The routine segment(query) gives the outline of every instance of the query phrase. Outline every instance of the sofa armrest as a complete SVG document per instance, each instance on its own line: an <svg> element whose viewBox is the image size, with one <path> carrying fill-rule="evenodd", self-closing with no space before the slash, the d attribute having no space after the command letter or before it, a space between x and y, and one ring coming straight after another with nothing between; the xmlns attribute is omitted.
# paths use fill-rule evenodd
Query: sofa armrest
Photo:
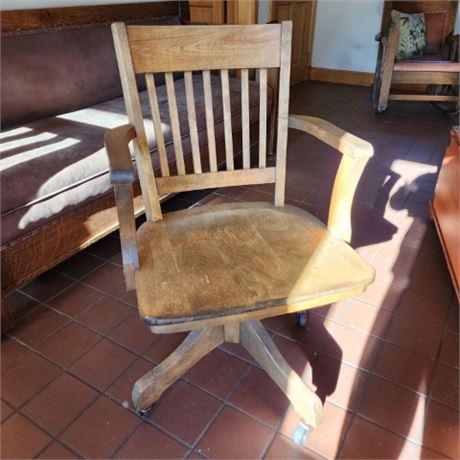
<svg viewBox="0 0 460 460"><path fill-rule="evenodd" d="M138 250L137 252L135 218L133 200L133 191L132 184L135 180L129 148L129 142L134 139L136 135L134 127L130 125L124 125L112 129L107 132L104 137L104 141L109 160L110 168L110 178L114 188L116 202L119 221L119 226L123 264L123 268L127 290L135 289L135 273L139 267Z"/></svg>
<svg viewBox="0 0 460 460"><path fill-rule="evenodd" d="M373 147L370 143L351 134L324 120L314 117L298 115L290 115L288 124L290 128L298 129L312 135L343 154L336 176L333 187L328 219L328 230L338 238L351 242L351 212L354 194L363 171L369 158L373 156Z"/></svg>

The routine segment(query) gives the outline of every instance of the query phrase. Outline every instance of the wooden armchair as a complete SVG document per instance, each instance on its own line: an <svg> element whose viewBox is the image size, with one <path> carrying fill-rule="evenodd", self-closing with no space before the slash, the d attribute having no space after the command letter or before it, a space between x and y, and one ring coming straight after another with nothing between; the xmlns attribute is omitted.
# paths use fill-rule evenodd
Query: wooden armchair
<svg viewBox="0 0 460 460"><path fill-rule="evenodd" d="M316 427L321 421L322 401L304 383L283 358L260 321L264 318L317 307L362 293L374 278L374 270L346 243L351 237L350 212L356 186L373 149L370 144L320 119L303 116L288 116L292 22L279 24L244 26L126 26L121 23L113 24L112 29L130 125L109 130L105 139L118 208L124 270L128 289L136 289L140 315L154 333L191 331L174 353L135 383L132 395L134 407L141 413L147 412L164 391L205 355L226 341L242 344L287 396L307 426ZM284 204L288 126L312 134L343 154L335 183L327 228L309 213ZM241 203L202 206L162 215L158 195L201 189L272 182L275 188L275 203ZM193 171L185 171L182 157L180 131L172 72L184 72L187 106L193 151ZM165 72L171 124L176 155L177 175L168 170L161 125L170 120L160 120L153 74L157 72ZM228 71L232 69L241 69L242 168L237 170L233 155ZM145 74L163 177L154 177L134 74ZM266 165L268 69L279 69L279 95L277 119L276 167ZM210 70L220 70L222 110L227 154L225 170L218 170L215 159L214 116L210 79ZM259 71L259 141L258 158L250 158L248 71L257 67ZM145 203L147 221L136 231L132 201L131 184L134 178L129 148L131 140ZM204 88L209 153L200 152L193 96L199 85ZM299 431L302 436L306 431L303 425Z"/></svg>
<svg viewBox="0 0 460 460"><path fill-rule="evenodd" d="M458 5L458 0L436 0L434 1L391 1L385 2L382 24L382 31L376 36L376 40L380 42L379 52L373 86L373 100L374 110L378 113L384 112L387 108L389 100L427 101L440 102L452 101L458 103L458 94L431 94L419 92L410 94L398 92L390 92L390 86L406 87L416 85L418 90L426 85L458 85L460 70L460 64L458 60L458 36L453 34ZM431 42L420 59L402 60L396 61L395 57L399 42L399 28L390 26L391 21L390 14L393 9L405 13L414 13L437 14L440 19L445 21L443 31L431 40L439 39L439 43Z"/></svg>

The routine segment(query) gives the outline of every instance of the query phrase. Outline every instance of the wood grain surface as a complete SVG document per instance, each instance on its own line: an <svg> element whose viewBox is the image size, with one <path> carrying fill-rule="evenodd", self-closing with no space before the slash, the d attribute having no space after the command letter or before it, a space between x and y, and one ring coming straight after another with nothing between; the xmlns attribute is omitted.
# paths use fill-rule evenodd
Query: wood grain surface
<svg viewBox="0 0 460 460"><path fill-rule="evenodd" d="M372 283L374 270L346 243L333 237L321 222L308 213L291 206L276 208L270 203L234 203L217 206L205 206L168 214L160 223L145 223L139 230L137 236L141 269L136 278L140 314L151 324L182 322L222 315L227 316L245 311L267 310L271 307L296 303L337 293L347 293Z"/></svg>

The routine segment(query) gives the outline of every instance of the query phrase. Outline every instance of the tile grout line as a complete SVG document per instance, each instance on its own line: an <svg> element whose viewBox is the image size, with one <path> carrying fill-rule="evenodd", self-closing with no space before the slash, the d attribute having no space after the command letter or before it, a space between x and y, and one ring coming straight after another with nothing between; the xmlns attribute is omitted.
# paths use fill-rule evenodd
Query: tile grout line
<svg viewBox="0 0 460 460"><path fill-rule="evenodd" d="M362 391L362 393L358 399L355 410L352 414L350 422L342 437L341 442L338 448L337 452L337 456L340 457L350 434L352 427L359 413L364 400L367 395L369 387L369 381L371 377L375 376L374 368L380 359L383 352L385 342L383 339L379 345L379 346L369 370L369 374L366 379L366 384ZM386 330L386 335L387 335L393 323L394 319L394 312L393 312ZM394 311L396 311L401 301L400 297Z"/></svg>
<svg viewBox="0 0 460 460"><path fill-rule="evenodd" d="M165 434L181 444L185 444L183 440L154 422L150 422L144 419L131 407L126 408L110 395L106 392L111 385L136 362L134 362L124 370L108 384L106 388L102 390L90 383L84 380L68 368L61 368L62 372L36 393L19 407L14 410L27 418L32 424L48 435L54 440L62 444L67 447L70 447L59 437L100 397L104 397L108 400L114 403L121 408L129 412L136 417L141 419L141 423L144 421L154 426ZM91 401L66 425L59 431L57 435L53 434L33 419L27 413L23 412L23 408L33 399L41 393L52 383L64 374L67 374L79 381L81 383L89 387L98 394L92 401ZM32 350L32 351L53 364L54 362L41 352ZM126 438L126 442L134 431ZM139 427L138 423L135 429ZM76 362L81 356L74 361ZM188 444L184 445L189 448ZM97 345L100 341L93 345Z"/></svg>
<svg viewBox="0 0 460 460"><path fill-rule="evenodd" d="M453 293L450 301L450 305L448 311L446 315L441 334L436 354L435 361L427 387L428 387L427 396L428 396L425 408L426 414L430 408L431 404L433 400L437 403L447 407L452 408L443 402L438 401L432 397L433 387L434 389L435 377L440 364L444 364L440 360L441 355L444 344L445 335L448 330L447 327L451 310L458 307L452 301L456 294ZM458 374L458 368L457 371Z"/></svg>
<svg viewBox="0 0 460 460"><path fill-rule="evenodd" d="M378 423L368 418L359 412L368 390L368 386L366 386L357 404L356 409L349 426L338 452L339 458L351 430L351 427L357 417L360 417L366 420L371 421L377 426L398 435L398 436L403 437L400 433ZM430 399L428 394L424 395L411 389L409 389L385 377L375 373L375 367L383 352L383 345L381 345L377 353L376 357L370 370L367 379L371 377L377 377L396 385L401 388L405 389L425 399L425 406ZM387 335L393 323L394 317L402 300L400 298L387 328ZM411 439L405 437L403 438L419 446L423 447L423 444ZM444 327L446 327L448 315L446 316ZM392 343L384 339L382 342L387 343ZM437 356L435 359L429 358L436 363ZM434 370L433 370L431 379L434 375ZM404 349L406 348L400 347L398 347Z"/></svg>
<svg viewBox="0 0 460 460"><path fill-rule="evenodd" d="M391 120L385 122L389 124L389 125L398 123L398 119L396 116L395 120ZM132 349L123 346L117 342L115 342L113 343L117 343L117 345L119 345L133 353L133 351ZM104 263L111 263L114 265L120 266L119 265L119 264L112 263L111 260L104 260ZM111 341L111 338L107 336L111 333L109 332L108 332L106 337L104 338L106 339L113 342L113 338ZM123 372L123 373L127 371L130 367L134 365L135 362L134 362L126 369ZM111 297L115 298L115 296L112 296L104 292L103 293L103 294L109 296L107 297ZM361 122L361 124L358 124L356 128L362 125L365 125L365 122ZM294 342L301 343L294 340L289 337L284 337L287 339L292 340L293 340ZM186 456L193 452L193 449L186 453ZM224 351L231 355L233 354L224 349L221 350ZM235 387L234 391L241 383L240 381ZM89 330L92 330L85 325L84 326L85 328ZM406 152L406 156L408 155L409 149L407 149ZM435 116L434 113L431 117L432 119L436 117ZM201 392L205 390L201 388L197 386L197 388L200 388ZM439 346L441 347L442 343L442 339ZM233 356L237 356L240 359L244 359L236 355ZM434 372L433 370L433 375L431 380L433 380ZM53 335L58 332L56 331L51 335ZM72 317L71 320L76 322ZM134 353L137 357L138 353ZM331 402L332 404L336 404L332 401ZM231 406L231 403L228 403L229 406ZM393 316L395 314L394 310L393 312ZM80 284L84 285L86 284L82 283ZM94 287L92 286L90 287L94 289ZM375 424L375 423L371 421L371 423ZM438 358L439 354L439 352L437 355ZM405 120L408 122L409 122L409 120ZM116 299L119 301L122 301L118 299ZM238 410L239 410L239 408L235 408ZM414 117L414 115L410 116L413 117ZM253 367L254 367L254 365L250 366ZM127 305L131 305L127 303ZM112 329L112 330L113 331L115 328ZM351 427L351 423L350 421L350 425ZM125 439L129 439L129 437ZM46 388L46 387L47 386L43 387ZM399 433L398 436L400 436ZM333 113L332 111L331 114ZM41 302L40 305L42 304ZM77 360L79 359L78 357ZM115 255L114 257L116 257ZM79 281L78 279L77 281ZM96 290L98 290L97 288ZM60 330L59 328L58 330ZM401 346L400 348L402 348ZM122 375L121 373L120 375ZM381 376L380 378L382 378ZM42 391L41 389L40 391ZM377 426L379 426L378 424ZM449 310L450 312L450 309ZM121 322L120 323L121 325ZM281 334L280 335L281 337ZM439 349L440 351L440 348ZM359 367L358 368L359 370ZM276 436L276 433L275 434ZM284 437L284 434L283 435Z"/></svg>
<svg viewBox="0 0 460 460"><path fill-rule="evenodd" d="M228 401L239 386L250 372L254 365L255 364L251 364L248 368L242 375L238 382L234 387L229 393L219 408L214 415L209 421L207 425L203 428L202 432L198 435L192 447L195 452L196 448L199 443L204 437L213 423L224 409ZM200 453L202 452L197 452Z"/></svg>
<svg viewBox="0 0 460 460"><path fill-rule="evenodd" d="M150 359L146 358L142 355L135 353L138 357L146 359L150 361ZM289 337L283 337L291 341L298 342ZM132 353L134 351L126 347L122 347L124 348ZM263 423L264 425L265 423L255 417L254 418L255 420ZM83 353L80 357L75 360L76 361L81 358L81 356L85 355L89 350L87 352ZM86 325L82 324L80 325L84 326L87 329L91 330ZM21 407L25 406L29 401L28 399L28 401L24 403ZM110 331L106 334L108 334L114 329L119 326L114 326L114 328ZM111 338L107 336L106 339L108 339L113 342L113 340L110 340ZM33 395L31 399L37 395L39 393ZM78 323L79 322L71 318L71 320L72 320ZM128 369L125 369L120 375L126 371ZM92 346L94 346L101 341L98 341L97 343ZM202 388L198 387L200 390L204 390ZM240 412L242 412L246 414L245 410ZM239 409L236 405L234 408ZM33 352L34 351L33 348L30 348ZM105 393L101 393L103 394L107 396L107 394ZM119 323L121 324L124 320L123 320ZM276 333L277 335L281 335L282 336L281 334ZM47 358L46 356L42 355L43 357ZM225 351L226 353L226 349L221 351ZM81 381L83 382L87 384L87 382ZM43 389L39 391L39 392L43 391ZM247 414L251 416L253 414ZM97 388L95 389L98 391L99 391ZM130 364L130 366L128 368L132 366ZM72 374L70 375L74 375L74 376L76 375ZM211 395L215 397L215 396L211 394ZM109 399L113 399L111 398L109 397ZM103 336L100 337L104 338ZM114 343L118 344L117 342ZM237 357L240 359L242 358ZM53 362L54 364L54 361L50 361ZM119 377L118 375L117 379ZM115 378L114 382L116 380ZM332 403L334 402L332 401L331 401ZM231 405L232 407L234 406L232 405ZM28 346L26 347L29 348ZM132 365L134 364L133 362ZM252 365L251 368L253 367ZM68 324L67 322L66 324ZM100 335L99 333L98 335ZM61 367L60 365L59 367ZM81 380L80 378L79 380ZM386 378L385 380L387 380ZM394 383L393 381L392 383ZM400 386L399 384L398 386ZM403 388L405 388L404 386ZM49 383L48 384L49 386ZM275 434L276 436L276 433Z"/></svg>
<svg viewBox="0 0 460 460"><path fill-rule="evenodd" d="M62 372L45 385L46 386L36 392L28 399L19 406L16 411L24 415L39 428L51 436L53 440L60 441L59 436L78 418L82 415L84 411L100 397L104 396L118 405L126 409L119 401L113 398L107 392L108 388L123 374L133 366L138 359L142 358L156 365L151 359L115 341L107 335L105 336L99 332L93 330L83 323L74 318L70 318L66 325L74 322L82 326L86 329L97 334L101 338L93 346L75 359L71 364L66 367L50 358L40 351L14 337L12 339L24 345L29 351L38 355L59 368ZM87 405L55 436L44 427L29 417L22 410L29 402L45 390L51 384L60 377L65 373L75 378L82 383L88 386L98 393L98 396ZM78 375L73 372L71 368L78 360L92 351L92 349L104 339L109 341L136 355L136 360L132 363L110 382L106 389L102 390L90 383L84 380ZM264 421L228 402L228 400L244 379L247 373L245 373L225 400L223 400L205 389L198 386L184 378L182 379L193 386L216 399L220 400L222 404L219 412L227 405L248 416L255 421L260 423L273 431L273 428ZM146 420L151 424L169 436L183 444L185 441L166 430L155 422ZM257 367L256 362L249 365L247 372L248 374L252 368ZM217 412L209 423L209 427L218 415L218 414ZM127 409L137 416L137 413L131 408ZM118 327L117 325L106 334L108 334ZM245 360L235 355L235 357L247 363ZM63 328L59 328L55 333L59 332ZM206 433L201 433L200 438ZM225 349L220 350L227 353ZM207 431L208 426L203 430ZM190 445L186 443L188 449ZM120 324L124 321L123 319Z"/></svg>

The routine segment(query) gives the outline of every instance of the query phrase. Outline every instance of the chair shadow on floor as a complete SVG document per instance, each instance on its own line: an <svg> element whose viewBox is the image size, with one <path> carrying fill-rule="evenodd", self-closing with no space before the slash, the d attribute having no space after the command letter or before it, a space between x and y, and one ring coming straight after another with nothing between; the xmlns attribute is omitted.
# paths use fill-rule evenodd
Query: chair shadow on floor
<svg viewBox="0 0 460 460"><path fill-rule="evenodd" d="M435 173L422 175L409 184L401 186L388 202L393 210L401 211L406 210L408 223L407 228L403 235L397 235L396 242L400 245L399 252L392 262L391 271L392 280L384 299L380 303L381 307L374 323L383 323L380 336L386 339L375 350L370 368L362 359L358 367L366 367L372 372L368 379L368 384L359 401L352 430L343 425L340 439L344 440L338 458L366 458L370 455L374 458L434 458L440 455L458 458L458 454L455 450L455 430L442 425L447 422L439 417L440 405L431 399L432 380L441 348L443 328L450 308L455 305L451 301L453 292L446 267L439 255L441 251L439 246L433 251L433 243L436 239L435 231L427 220L426 207L406 199L409 194L420 190L421 184L436 183ZM432 312L439 308L444 309L438 324L434 327L417 315ZM417 314L409 308L409 295L421 300L431 299ZM366 448L374 450L367 452L362 450L360 440L365 435L375 440L366 444ZM372 434L366 431L371 426L365 419L371 420L375 424ZM388 310L393 310L397 315L387 315Z"/></svg>
<svg viewBox="0 0 460 460"><path fill-rule="evenodd" d="M390 193L400 176L393 173L387 181L381 187L377 198L373 207L363 207L352 216L353 228L351 246L359 250L360 247L371 245L375 245L382 242L391 240L397 230L396 226L384 218L385 207L389 199ZM318 395L324 401L336 391L343 351L331 335L322 324L323 330L325 347L323 349L326 354L334 358L331 362L337 361L337 365L333 368L327 368L327 380L321 375L324 369L318 370L316 365L312 362L312 382L316 386ZM325 308L323 313L326 319L329 313L334 306L334 304ZM377 232L370 231L366 223L371 222L372 227L378 228ZM354 216L362 222L355 222ZM359 217L355 215L359 213Z"/></svg>
<svg viewBox="0 0 460 460"><path fill-rule="evenodd" d="M306 329L299 328L293 315L267 319L263 321L265 326L280 335L295 341L295 346L285 349L278 343L282 352L292 366L315 391L324 404L332 394L336 392L339 379L344 352L334 337L334 322L327 318L333 315L335 309L345 307L347 300L339 303L312 309L309 313L308 325ZM393 172L381 186L376 200L373 206L364 206L360 204L353 214L353 230L352 247L357 248L369 245L376 245L384 241L390 241L398 228L384 217L385 208L389 200L390 193L401 176ZM291 428L297 424L298 416L289 409L281 426L281 431L290 434ZM377 231L369 231L369 221L373 227ZM309 447L308 437L304 446Z"/></svg>

